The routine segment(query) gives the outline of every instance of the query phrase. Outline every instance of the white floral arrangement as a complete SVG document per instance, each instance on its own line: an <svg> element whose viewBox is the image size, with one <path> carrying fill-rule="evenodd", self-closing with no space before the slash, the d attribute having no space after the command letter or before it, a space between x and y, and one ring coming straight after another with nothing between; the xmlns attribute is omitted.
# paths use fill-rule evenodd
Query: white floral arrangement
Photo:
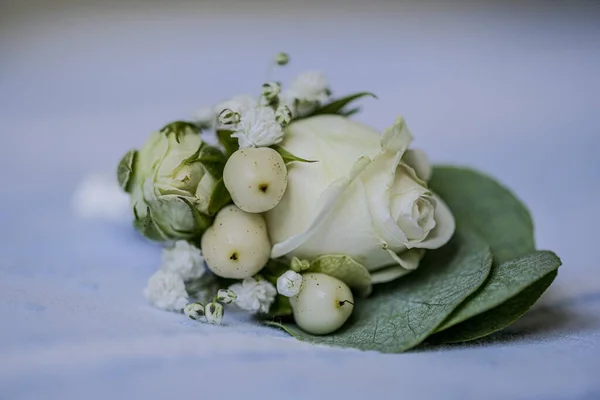
<svg viewBox="0 0 600 400"><path fill-rule="evenodd" d="M403 117L397 116L382 133L350 118L361 109L350 105L361 98L376 96L366 92L335 98L324 74L311 71L300 74L288 87L274 81L263 83L260 96L240 95L198 112L191 121L175 121L153 133L140 149L127 152L118 166L118 184L129 195L135 228L145 237L165 244L161 268L151 277L144 294L158 308L182 313L194 320L222 324L226 307L237 306L266 324L284 329L295 337L311 342L385 352L401 352L423 343L453 343L476 339L502 329L524 314L553 281L561 262L552 252L535 250L533 225L527 210L512 193L489 177L465 167L431 166L424 152L411 147L414 138ZM281 52L273 61L278 66L288 65L289 57Z"/></svg>

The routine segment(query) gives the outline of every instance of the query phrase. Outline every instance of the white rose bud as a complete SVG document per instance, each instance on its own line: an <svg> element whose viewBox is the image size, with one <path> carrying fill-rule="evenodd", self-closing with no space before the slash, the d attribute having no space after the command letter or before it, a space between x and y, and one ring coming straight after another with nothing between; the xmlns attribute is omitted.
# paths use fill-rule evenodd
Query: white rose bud
<svg viewBox="0 0 600 400"><path fill-rule="evenodd" d="M277 289L278 293L282 295L287 297L291 297L297 295L301 289L303 278L300 274L292 270L288 270L277 279Z"/></svg>
<svg viewBox="0 0 600 400"><path fill-rule="evenodd" d="M260 271L268 261L271 248L263 215L246 213L234 205L229 205L220 210L215 219L212 226L202 235L201 244L206 264L213 273L223 278L242 279L253 276Z"/></svg>
<svg viewBox="0 0 600 400"><path fill-rule="evenodd" d="M276 100L281 90L281 85L277 82L268 82L262 85L262 93L263 97L267 100L267 102L271 103L275 100Z"/></svg>
<svg viewBox="0 0 600 400"><path fill-rule="evenodd" d="M217 302L211 302L206 306L205 311L206 318L209 323L213 324L220 325L222 321L224 313L224 309L222 305Z"/></svg>
<svg viewBox="0 0 600 400"><path fill-rule="evenodd" d="M232 290L228 289L219 289L217 295L217 300L220 301L225 304L230 304L234 301L236 300L237 296Z"/></svg>
<svg viewBox="0 0 600 400"><path fill-rule="evenodd" d="M291 122L292 116L292 112L290 108L286 105L282 105L277 108L275 115L275 119L282 127L286 127Z"/></svg>
<svg viewBox="0 0 600 400"><path fill-rule="evenodd" d="M196 303L191 303L187 304L184 308L184 314L190 318L194 320L198 320L199 319L203 316L205 315L205 310L204 306L200 303L198 302L194 302Z"/></svg>
<svg viewBox="0 0 600 400"><path fill-rule="evenodd" d="M295 321L300 328L309 333L317 335L322 335L332 333L341 327L351 315L354 307L354 301L352 293L347 285L343 282L328 275L317 273L308 273L303 275L303 284L299 293L295 296L290 298L290 303L292 307Z"/></svg>
<svg viewBox="0 0 600 400"><path fill-rule="evenodd" d="M244 148L233 153L226 163L223 174L224 183L230 194L234 203L242 210L251 213L260 213L270 210L276 206L284 195L287 185L287 168L283 159L276 150L265 147L258 148Z"/></svg>
<svg viewBox="0 0 600 400"><path fill-rule="evenodd" d="M232 125L237 123L240 122L240 114L230 109L225 109L219 114L218 119L219 123L223 124L224 125Z"/></svg>

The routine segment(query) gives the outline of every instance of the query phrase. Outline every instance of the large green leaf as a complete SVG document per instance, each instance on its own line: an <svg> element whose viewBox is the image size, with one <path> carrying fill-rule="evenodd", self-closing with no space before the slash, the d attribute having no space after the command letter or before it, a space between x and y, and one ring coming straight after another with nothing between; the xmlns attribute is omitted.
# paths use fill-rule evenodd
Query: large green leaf
<svg viewBox="0 0 600 400"><path fill-rule="evenodd" d="M535 282L520 293L502 304L488 311L478 315L448 329L433 335L427 340L433 343L455 343L478 339L500 330L511 324L521 317L524 313L528 311L552 283L557 275L557 270L554 270Z"/></svg>
<svg viewBox="0 0 600 400"><path fill-rule="evenodd" d="M560 260L554 253L547 251L539 251L526 256L494 266L486 282L475 294L465 301L437 331L445 330L470 318L487 311L503 303L513 297L558 268L561 264Z"/></svg>
<svg viewBox="0 0 600 400"><path fill-rule="evenodd" d="M356 299L353 316L341 329L327 336L316 336L305 333L294 324L272 324L281 327L298 339L315 343L385 352L402 352L419 344L437 328L454 310L461 302L475 291L485 280L489 273L492 261L492 257L488 245L477 235L466 229L456 233L450 243L442 248L428 253L422 262L420 268L403 278L392 282L376 286L373 295L367 299Z"/></svg>
<svg viewBox="0 0 600 400"><path fill-rule="evenodd" d="M231 130L221 129L216 131L218 139L221 144L225 150L227 157L228 157L232 154L239 149L239 144L237 138L230 136L235 132Z"/></svg>
<svg viewBox="0 0 600 400"><path fill-rule="evenodd" d="M466 168L442 166L438 166L433 169L433 173L429 187L441 197L450 207L458 225L470 228L477 232L491 247L495 264L500 264L531 253L535 250L533 224L529 213L525 206L507 189L491 178L479 172Z"/></svg>

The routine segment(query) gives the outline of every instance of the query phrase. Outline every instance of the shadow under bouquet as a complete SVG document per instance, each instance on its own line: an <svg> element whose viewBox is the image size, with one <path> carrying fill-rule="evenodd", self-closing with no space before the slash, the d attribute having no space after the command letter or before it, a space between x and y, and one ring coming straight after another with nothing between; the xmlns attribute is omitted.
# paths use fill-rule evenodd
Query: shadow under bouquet
<svg viewBox="0 0 600 400"><path fill-rule="evenodd" d="M276 82L263 83L260 96L240 95L199 112L191 121L176 121L153 133L139 150L129 150L118 165L119 186L129 194L135 228L147 238L164 243L162 266L149 280L145 293L150 302L161 309L181 312L193 319L221 325L225 307L234 306L256 315L259 320L309 342L385 352L401 352L425 342L452 343L476 339L504 328L523 315L552 283L562 262L552 252L536 250L532 220L526 208L510 191L491 178L475 170L453 166L431 166L424 152L410 147L413 137L403 117L397 117L383 133L350 118L361 109L352 106L357 100L375 95L366 92L335 98L323 74L310 71L299 75L288 87ZM280 53L274 62L281 66L288 64L288 55Z"/></svg>

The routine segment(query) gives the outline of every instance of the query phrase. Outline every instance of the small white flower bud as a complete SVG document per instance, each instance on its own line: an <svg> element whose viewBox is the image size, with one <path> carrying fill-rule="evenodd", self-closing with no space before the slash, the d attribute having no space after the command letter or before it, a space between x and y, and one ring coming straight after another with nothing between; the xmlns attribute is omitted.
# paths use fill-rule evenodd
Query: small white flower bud
<svg viewBox="0 0 600 400"><path fill-rule="evenodd" d="M188 303L184 308L184 314L190 318L194 320L197 320L201 318L205 313L205 309L203 305L199 302L194 302L196 303Z"/></svg>
<svg viewBox="0 0 600 400"><path fill-rule="evenodd" d="M240 120L240 114L230 109L225 109L219 114L218 119L219 123L223 124L224 125L230 125L238 123Z"/></svg>
<svg viewBox="0 0 600 400"><path fill-rule="evenodd" d="M275 118L276 122L280 124L283 127L287 126L291 122L292 116L292 112L290 108L286 105L283 105L278 107L275 113Z"/></svg>
<svg viewBox="0 0 600 400"><path fill-rule="evenodd" d="M281 91L281 85L277 82L267 82L262 85L262 93L263 97L268 101L266 102L273 102L278 96Z"/></svg>
<svg viewBox="0 0 600 400"><path fill-rule="evenodd" d="M310 267L310 262L307 260L301 260L296 257L293 257L291 261L291 267L290 265L291 270L299 273L300 272L308 270Z"/></svg>
<svg viewBox="0 0 600 400"><path fill-rule="evenodd" d="M228 289L219 289L217 295L217 300L222 302L225 304L229 304L236 300L237 296L232 290Z"/></svg>
<svg viewBox="0 0 600 400"><path fill-rule="evenodd" d="M282 66L287 65L289 61L289 57L287 53L283 52L279 52L275 57L275 61L277 65Z"/></svg>
<svg viewBox="0 0 600 400"><path fill-rule="evenodd" d="M277 289L278 293L282 295L287 297L291 297L297 295L301 289L302 283L302 275L292 270L288 270L277 279Z"/></svg>
<svg viewBox="0 0 600 400"><path fill-rule="evenodd" d="M206 306L205 311L206 318L209 323L213 324L220 325L222 321L224 313L224 309L222 305L217 302L211 302Z"/></svg>

